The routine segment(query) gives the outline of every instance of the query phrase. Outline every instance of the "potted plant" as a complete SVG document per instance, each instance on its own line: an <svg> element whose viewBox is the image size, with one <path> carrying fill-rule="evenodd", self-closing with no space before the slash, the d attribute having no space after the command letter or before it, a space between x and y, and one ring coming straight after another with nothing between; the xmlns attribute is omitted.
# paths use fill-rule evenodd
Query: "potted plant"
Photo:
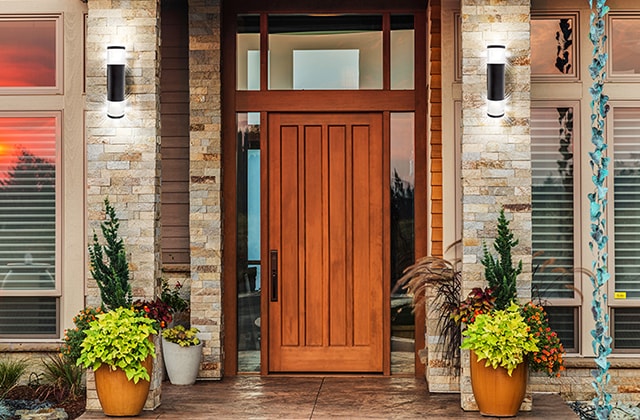
<svg viewBox="0 0 640 420"><path fill-rule="evenodd" d="M120 307L108 312L96 315L96 320L89 323L89 328L85 330L85 337L81 345L81 352L77 363L94 370L97 394L104 412L107 416L134 416L142 412L150 386L150 374L152 366L152 358L155 358L155 346L150 336L157 333L154 327L155 320L143 316L131 308Z"/></svg>
<svg viewBox="0 0 640 420"><path fill-rule="evenodd" d="M162 346L165 365L170 382L175 385L190 385L195 383L199 370L202 351L202 342L196 334L200 331L194 327L187 329L183 325L179 325L166 329L162 333Z"/></svg>

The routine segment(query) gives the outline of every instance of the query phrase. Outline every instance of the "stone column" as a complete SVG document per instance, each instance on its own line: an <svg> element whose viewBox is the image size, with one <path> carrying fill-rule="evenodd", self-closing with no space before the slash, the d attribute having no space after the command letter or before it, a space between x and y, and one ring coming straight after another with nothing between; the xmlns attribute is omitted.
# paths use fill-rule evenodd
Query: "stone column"
<svg viewBox="0 0 640 420"><path fill-rule="evenodd" d="M199 378L222 378L222 372L222 224L222 183L221 156L222 152L221 133L221 81L220 0L189 0L189 65L190 105L190 217L191 271L191 324L199 329L204 340L203 357ZM235 121L226 121L228 125Z"/></svg>
<svg viewBox="0 0 640 420"><path fill-rule="evenodd" d="M462 86L462 153L463 259L463 299L472 288L486 286L481 263L483 241L491 246L496 235L497 218L500 208L504 207L512 229L520 242L513 256L515 262L522 260L525 268L518 281L519 298L529 299L531 292L531 192L530 117L530 0L461 0L463 81ZM502 44L506 46L508 60L506 89L508 95L506 115L502 118L489 118L486 112L486 51L489 44ZM461 375L461 407L466 410L477 410L470 385L468 352L463 352ZM530 397L524 403L530 408Z"/></svg>
<svg viewBox="0 0 640 420"><path fill-rule="evenodd" d="M86 51L86 123L87 183L88 242L104 217L103 200L108 196L121 222L120 233L124 240L130 267L134 298L153 299L157 291L157 280L160 276L160 239L159 216L160 190L159 115L159 5L157 0L88 0ZM106 47L112 45L124 45L126 52L126 113L122 119L110 119L106 114ZM145 409L151 409L159 405L161 374L154 371L150 394ZM99 305L99 295L95 281L89 279L87 283L87 305ZM87 409L99 409L99 404L89 379Z"/></svg>

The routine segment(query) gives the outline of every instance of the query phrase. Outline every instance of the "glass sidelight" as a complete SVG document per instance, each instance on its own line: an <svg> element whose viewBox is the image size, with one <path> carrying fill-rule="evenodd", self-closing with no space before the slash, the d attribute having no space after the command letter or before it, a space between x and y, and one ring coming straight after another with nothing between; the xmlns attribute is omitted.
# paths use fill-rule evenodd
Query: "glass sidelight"
<svg viewBox="0 0 640 420"><path fill-rule="evenodd" d="M260 368L260 293L261 289L260 278L261 267L260 252L260 113L255 112L237 113L237 260L237 300L238 316L237 320L238 330L238 372L258 372Z"/></svg>

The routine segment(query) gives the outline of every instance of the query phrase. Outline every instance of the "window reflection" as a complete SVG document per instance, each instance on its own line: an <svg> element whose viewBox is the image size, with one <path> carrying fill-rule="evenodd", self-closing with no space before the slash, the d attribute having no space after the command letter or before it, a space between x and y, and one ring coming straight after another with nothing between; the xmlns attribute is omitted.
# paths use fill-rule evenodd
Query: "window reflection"
<svg viewBox="0 0 640 420"><path fill-rule="evenodd" d="M13 19L11 20L0 20L0 87L56 87L56 20Z"/></svg>
<svg viewBox="0 0 640 420"><path fill-rule="evenodd" d="M631 75L640 73L640 51L638 41L640 38L640 17L612 17L610 20L611 39L609 44L611 49L611 62L612 74L619 75Z"/></svg>
<svg viewBox="0 0 640 420"><path fill-rule="evenodd" d="M533 17L531 20L531 71L533 76L575 76L575 56L574 33L575 17Z"/></svg>
<svg viewBox="0 0 640 420"><path fill-rule="evenodd" d="M258 15L242 15L238 17L238 24L236 40L237 55L236 59L237 77L237 90L260 90L260 27Z"/></svg>

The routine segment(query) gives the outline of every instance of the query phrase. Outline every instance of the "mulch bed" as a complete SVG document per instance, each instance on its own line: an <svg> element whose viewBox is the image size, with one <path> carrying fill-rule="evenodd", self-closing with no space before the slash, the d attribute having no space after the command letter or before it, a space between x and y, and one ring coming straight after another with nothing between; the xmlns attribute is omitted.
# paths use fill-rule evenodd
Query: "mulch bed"
<svg viewBox="0 0 640 420"><path fill-rule="evenodd" d="M8 405L20 408L33 409L46 406L64 409L67 414L69 419L75 419L84 413L86 405L86 399L84 395L77 398L72 398L65 392L50 385L31 386L27 385L22 385L12 388L5 397L5 401Z"/></svg>

